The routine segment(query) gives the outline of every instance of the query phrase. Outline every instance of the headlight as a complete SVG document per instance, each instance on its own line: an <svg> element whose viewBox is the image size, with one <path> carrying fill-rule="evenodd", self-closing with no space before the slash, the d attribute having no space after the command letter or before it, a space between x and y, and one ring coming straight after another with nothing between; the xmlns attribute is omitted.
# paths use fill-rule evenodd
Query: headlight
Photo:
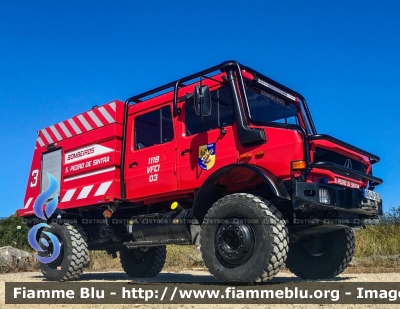
<svg viewBox="0 0 400 309"><path fill-rule="evenodd" d="M322 203L327 204L331 204L331 197L329 193L328 189L324 188L319 188L319 202Z"/></svg>

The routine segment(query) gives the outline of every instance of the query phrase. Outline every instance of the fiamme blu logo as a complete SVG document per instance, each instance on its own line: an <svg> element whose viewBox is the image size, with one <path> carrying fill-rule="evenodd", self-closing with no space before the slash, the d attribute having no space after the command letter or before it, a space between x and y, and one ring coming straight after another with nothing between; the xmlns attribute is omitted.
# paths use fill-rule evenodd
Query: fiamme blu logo
<svg viewBox="0 0 400 309"><path fill-rule="evenodd" d="M48 251L42 248L51 248L51 256L41 256L37 254L34 256L42 263L49 263L55 260L60 255L60 244L58 238L50 232L46 231L38 231L44 228L51 228L47 223L39 223L32 227L28 234L28 241L31 247L40 253L40 252L44 252ZM58 202L58 196L53 196L58 191L59 183L50 173L47 173L49 184L48 188L37 197L34 203L33 210L35 215L42 220L48 220L57 208ZM43 234L47 235L48 239L43 238Z"/></svg>

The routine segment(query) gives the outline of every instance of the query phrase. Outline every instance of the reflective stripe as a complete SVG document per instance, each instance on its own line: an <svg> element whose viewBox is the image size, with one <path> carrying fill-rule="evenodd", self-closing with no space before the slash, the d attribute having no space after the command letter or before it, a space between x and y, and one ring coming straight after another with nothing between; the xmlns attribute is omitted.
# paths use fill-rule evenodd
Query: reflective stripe
<svg viewBox="0 0 400 309"><path fill-rule="evenodd" d="M98 127L101 127L107 124L115 123L116 102L112 102L98 108L97 107L98 112L102 115L102 117L96 112L92 110L78 115L74 117L43 129L39 132L43 135L37 138L37 141L41 147L54 143L56 141L61 141L65 136L68 138L81 133L92 130L97 127L93 127L93 123ZM103 116L106 121L107 122L103 122ZM53 138L51 137L50 132L52 132ZM67 126L67 121L70 126L72 127ZM84 126L85 130L82 130ZM90 117L90 119L86 117Z"/></svg>
<svg viewBox="0 0 400 309"><path fill-rule="evenodd" d="M45 145L41 138L39 136L37 140L37 141L41 147L44 147Z"/></svg>
<svg viewBox="0 0 400 309"><path fill-rule="evenodd" d="M77 198L78 199L82 199L87 197L93 187L93 185L88 186L84 187Z"/></svg>
<svg viewBox="0 0 400 309"><path fill-rule="evenodd" d="M47 131L45 130L47 129L42 129L41 131L46 138L49 144L53 143L54 142L51 138Z"/></svg>
<svg viewBox="0 0 400 309"><path fill-rule="evenodd" d="M98 109L100 112L109 123L115 122L114 121L114 119L107 111L103 106L99 107Z"/></svg>
<svg viewBox="0 0 400 309"><path fill-rule="evenodd" d="M92 128L90 125L83 116L82 114L78 115L77 117L88 131L93 129Z"/></svg>
<svg viewBox="0 0 400 309"><path fill-rule="evenodd" d="M90 111L87 113L90 117L95 123L98 127L104 126L103 125L103 124L96 115L95 115L93 111Z"/></svg>
<svg viewBox="0 0 400 309"><path fill-rule="evenodd" d="M73 128L77 134L83 133L82 132L78 126L76 124L72 118L68 120L68 121Z"/></svg>
<svg viewBox="0 0 400 309"><path fill-rule="evenodd" d="M34 199L32 198L33 197L29 198L24 206L24 209L27 209L32 201Z"/></svg>
<svg viewBox="0 0 400 309"><path fill-rule="evenodd" d="M112 182L113 181L107 181L109 182L102 183L94 195L95 196L101 195L106 193Z"/></svg>
<svg viewBox="0 0 400 309"><path fill-rule="evenodd" d="M64 133L68 138L72 136L72 135L69 131L67 127L65 126L64 122L60 122L59 125L62 130Z"/></svg>
<svg viewBox="0 0 400 309"><path fill-rule="evenodd" d="M71 189L66 192L62 200L61 201L61 202L65 202L70 201L72 197L76 190L76 187L75 189Z"/></svg>
<svg viewBox="0 0 400 309"><path fill-rule="evenodd" d="M64 179L65 182L69 181L86 177L102 173L108 172L116 169L114 168L116 167L109 167L111 168L107 168L100 170L99 170L92 172L87 173L76 176L74 176L67 178Z"/></svg>
<svg viewBox="0 0 400 309"><path fill-rule="evenodd" d="M58 131L57 130L54 126L53 124L51 127L50 125L50 128L53 133L56 137L58 141L62 140L62 138Z"/></svg>

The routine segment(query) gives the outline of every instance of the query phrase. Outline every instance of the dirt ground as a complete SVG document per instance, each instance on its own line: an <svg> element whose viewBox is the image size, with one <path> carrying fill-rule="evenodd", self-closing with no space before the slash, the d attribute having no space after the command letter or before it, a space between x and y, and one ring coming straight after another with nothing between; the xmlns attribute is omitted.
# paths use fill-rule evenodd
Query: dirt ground
<svg viewBox="0 0 400 309"><path fill-rule="evenodd" d="M153 309L158 308L205 308L209 309L222 308L246 309L255 308L271 309L276 308L326 308L330 307L337 308L400 308L400 305L341 305L337 304L333 305L261 305L227 305L217 304L211 305L207 304L201 305L134 305L111 305L107 304L85 305L5 305L5 282L40 282L44 281L41 273L37 272L22 273L0 274L0 308L83 308L94 308L99 309L104 308L149 308ZM181 282L185 283L202 282L215 282L214 278L205 270L185 270L187 271L163 272L156 277L143 282ZM400 282L400 273L346 273L339 275L341 282ZM94 282L129 282L131 279L122 272L88 272L81 277L81 281ZM272 282L290 282L295 281L301 283L302 280L293 276L290 272L282 271L274 278Z"/></svg>

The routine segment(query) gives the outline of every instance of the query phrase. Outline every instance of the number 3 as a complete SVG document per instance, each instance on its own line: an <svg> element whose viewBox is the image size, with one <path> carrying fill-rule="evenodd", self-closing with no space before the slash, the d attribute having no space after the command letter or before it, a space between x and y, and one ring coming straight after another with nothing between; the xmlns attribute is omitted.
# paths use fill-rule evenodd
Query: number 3
<svg viewBox="0 0 400 309"><path fill-rule="evenodd" d="M30 183L30 187L35 187L37 185L38 175L38 169L34 170L33 170L31 175L33 178L33 179Z"/></svg>

